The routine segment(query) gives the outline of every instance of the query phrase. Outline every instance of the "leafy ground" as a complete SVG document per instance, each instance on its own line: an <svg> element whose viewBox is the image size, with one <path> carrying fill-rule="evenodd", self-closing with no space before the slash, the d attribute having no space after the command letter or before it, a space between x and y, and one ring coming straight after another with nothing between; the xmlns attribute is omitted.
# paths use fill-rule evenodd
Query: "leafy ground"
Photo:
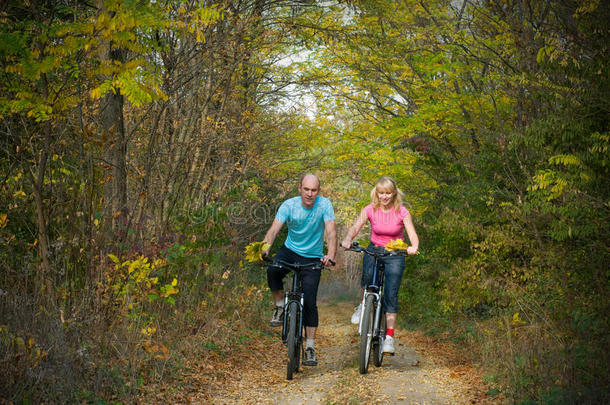
<svg viewBox="0 0 610 405"><path fill-rule="evenodd" d="M348 322L354 305L347 302L331 302L322 300L319 304L321 322L316 343L319 363L318 367L306 367L291 381L285 380L285 348L277 338L278 330L269 327L266 334L249 338L242 343L207 351L206 355L190 357L185 352L185 365L178 374L147 388L147 393L140 398L141 403L162 402L180 403L309 404L319 403L334 404L382 403L403 404L492 404L508 402L501 397L487 397L480 373L470 361L466 353L447 343L439 343L419 332L397 331L397 354L393 357L386 357L381 369L371 365L368 375L358 374L358 337L354 326Z"/></svg>

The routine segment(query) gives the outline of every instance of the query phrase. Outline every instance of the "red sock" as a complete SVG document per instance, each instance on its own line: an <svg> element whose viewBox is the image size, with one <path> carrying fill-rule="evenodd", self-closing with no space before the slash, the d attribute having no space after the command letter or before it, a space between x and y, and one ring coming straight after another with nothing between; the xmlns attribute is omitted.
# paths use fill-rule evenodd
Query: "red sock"
<svg viewBox="0 0 610 405"><path fill-rule="evenodd" d="M389 327L386 331L386 335L392 337L394 336L394 329L391 329Z"/></svg>

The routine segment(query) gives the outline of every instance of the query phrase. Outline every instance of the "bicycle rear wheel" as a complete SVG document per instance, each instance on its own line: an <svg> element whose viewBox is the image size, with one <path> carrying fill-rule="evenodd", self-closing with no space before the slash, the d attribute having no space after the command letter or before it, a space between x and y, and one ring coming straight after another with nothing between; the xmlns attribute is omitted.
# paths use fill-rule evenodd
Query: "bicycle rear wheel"
<svg viewBox="0 0 610 405"><path fill-rule="evenodd" d="M361 315L362 317L362 324L360 350L360 355L359 370L361 374L366 374L368 370L371 348L373 337L375 298L373 295L367 295Z"/></svg>
<svg viewBox="0 0 610 405"><path fill-rule="evenodd" d="M382 311L380 317L381 317L377 335L374 339L373 344L373 353L374 365L378 367L382 365L384 355L383 352L383 341L385 337L386 329L386 315L385 311ZM383 299L380 304L383 305Z"/></svg>
<svg viewBox="0 0 610 405"><path fill-rule="evenodd" d="M298 314L298 306L295 302L289 305L288 312L285 316L288 316L287 323L288 328L287 339L288 356L287 371L286 377L288 380L292 380L294 371L298 368L300 353L297 334Z"/></svg>

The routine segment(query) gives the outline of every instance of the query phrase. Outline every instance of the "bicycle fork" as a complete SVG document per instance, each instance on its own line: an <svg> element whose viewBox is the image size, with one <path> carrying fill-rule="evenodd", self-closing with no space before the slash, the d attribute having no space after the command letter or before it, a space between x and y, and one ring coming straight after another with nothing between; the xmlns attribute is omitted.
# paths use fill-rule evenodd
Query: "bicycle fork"
<svg viewBox="0 0 610 405"><path fill-rule="evenodd" d="M284 312L282 332L282 341L285 345L287 343L288 323L288 313L289 313L291 304L298 305L298 313L301 314L298 318L297 327L297 336L302 340L302 334L303 322L303 318L302 314L304 303L304 293L297 293L291 292L284 295Z"/></svg>
<svg viewBox="0 0 610 405"><path fill-rule="evenodd" d="M361 301L362 308L361 315L359 320L358 333L360 336L362 333L362 322L365 308L364 307L366 300L367 296L372 295L376 298L374 300L375 310L374 321L373 325L374 327L373 329L375 334L377 333L378 325L380 325L381 309L381 305L379 305L380 301L380 294L376 292L365 291L363 295L362 302Z"/></svg>

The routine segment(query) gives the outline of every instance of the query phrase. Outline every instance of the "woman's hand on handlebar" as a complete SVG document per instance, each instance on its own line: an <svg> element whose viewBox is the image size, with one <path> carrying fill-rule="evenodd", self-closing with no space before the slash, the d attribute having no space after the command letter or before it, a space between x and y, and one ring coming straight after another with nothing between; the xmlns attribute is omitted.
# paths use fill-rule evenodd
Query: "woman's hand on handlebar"
<svg viewBox="0 0 610 405"><path fill-rule="evenodd" d="M418 249L417 248L413 246L409 246L407 249L407 254L412 255L414 255L418 253Z"/></svg>
<svg viewBox="0 0 610 405"><path fill-rule="evenodd" d="M345 249L348 249L352 247L352 241L347 238L346 238L341 242L340 246Z"/></svg>

